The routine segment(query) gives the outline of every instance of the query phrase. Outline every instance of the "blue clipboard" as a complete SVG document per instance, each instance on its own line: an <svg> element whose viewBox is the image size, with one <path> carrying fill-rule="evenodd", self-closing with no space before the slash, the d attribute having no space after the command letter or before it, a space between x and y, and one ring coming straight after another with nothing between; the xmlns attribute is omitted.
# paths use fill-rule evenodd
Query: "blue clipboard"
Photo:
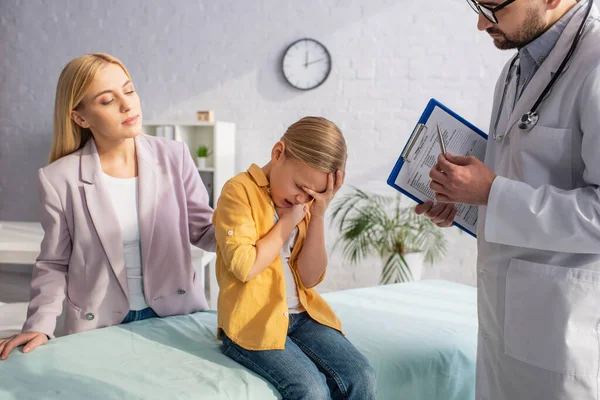
<svg viewBox="0 0 600 400"><path fill-rule="evenodd" d="M418 137L435 108L438 107L469 128L487 140L488 135L481 130L435 99L433 97L428 103L413 131L407 143L403 149L394 167L387 180L387 184L418 203L419 204L423 204L424 202L402 188L395 183L403 165ZM476 238L477 237L476 233L471 231L460 224L454 222L453 226L456 226L467 233Z"/></svg>

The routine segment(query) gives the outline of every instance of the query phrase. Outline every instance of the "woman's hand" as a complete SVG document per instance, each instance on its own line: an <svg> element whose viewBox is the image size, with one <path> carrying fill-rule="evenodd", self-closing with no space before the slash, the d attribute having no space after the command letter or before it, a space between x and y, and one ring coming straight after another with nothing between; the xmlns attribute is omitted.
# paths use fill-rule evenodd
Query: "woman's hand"
<svg viewBox="0 0 600 400"><path fill-rule="evenodd" d="M5 360L14 348L15 348L24 344L23 353L27 353L39 346L47 343L48 341L46 334L39 332L24 332L5 339L0 339L0 360Z"/></svg>
<svg viewBox="0 0 600 400"><path fill-rule="evenodd" d="M327 189L321 193L316 192L304 186L303 190L312 197L314 201L311 207L311 215L314 217L324 217L326 211L328 207L335 195L342 186L344 181L345 173L340 170L337 170L335 176L335 183L334 181L334 177L332 173L328 174L328 178Z"/></svg>

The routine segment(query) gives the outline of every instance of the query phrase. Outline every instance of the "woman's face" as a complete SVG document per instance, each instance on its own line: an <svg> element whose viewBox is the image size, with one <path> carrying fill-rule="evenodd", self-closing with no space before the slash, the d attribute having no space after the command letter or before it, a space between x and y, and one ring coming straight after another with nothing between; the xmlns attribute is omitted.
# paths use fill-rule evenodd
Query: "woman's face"
<svg viewBox="0 0 600 400"><path fill-rule="evenodd" d="M133 84L127 75L119 65L110 63L98 71L78 107L72 111L72 119L83 128L89 128L96 139L118 140L132 138L142 133L142 115L140 101Z"/></svg>

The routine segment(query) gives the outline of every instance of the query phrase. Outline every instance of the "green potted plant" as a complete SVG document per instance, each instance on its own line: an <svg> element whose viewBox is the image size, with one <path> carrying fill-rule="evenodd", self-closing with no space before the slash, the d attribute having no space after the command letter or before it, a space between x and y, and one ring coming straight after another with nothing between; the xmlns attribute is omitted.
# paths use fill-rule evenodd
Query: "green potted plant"
<svg viewBox="0 0 600 400"><path fill-rule="evenodd" d="M441 230L426 217L416 215L413 206L403 207L401 203L402 196L398 193L394 196L385 196L368 193L353 187L350 192L335 201L332 207L332 224L338 228L340 235L334 247L342 246L344 258L351 263L356 263L371 255L382 258L383 266L379 282L383 284L402 282L411 280L415 271L422 268L424 263L431 264L446 253L446 240Z"/></svg>
<svg viewBox="0 0 600 400"><path fill-rule="evenodd" d="M197 167L200 169L205 169L206 167L206 160L207 158L211 153L210 149L205 145L199 145L197 149Z"/></svg>

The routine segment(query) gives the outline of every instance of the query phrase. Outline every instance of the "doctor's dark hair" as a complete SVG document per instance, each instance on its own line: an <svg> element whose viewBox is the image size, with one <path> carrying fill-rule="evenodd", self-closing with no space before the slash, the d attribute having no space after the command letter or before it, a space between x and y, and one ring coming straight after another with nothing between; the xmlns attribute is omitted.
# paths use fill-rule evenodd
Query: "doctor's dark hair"
<svg viewBox="0 0 600 400"><path fill-rule="evenodd" d="M82 107L81 101L92 82L97 72L108 64L115 64L121 67L127 76L131 79L130 75L123 63L111 55L102 53L93 53L75 58L66 65L60 75L56 90L54 114L54 129L53 140L49 158L50 163L81 148L88 141L92 134L90 130L77 125L71 116L72 111Z"/></svg>
<svg viewBox="0 0 600 400"><path fill-rule="evenodd" d="M329 173L335 173L337 170L344 171L347 157L347 148L345 140L341 131L333 122L321 117L309 117L303 118L290 126L281 139L285 146L285 156L291 158L295 159L320 172Z"/></svg>

